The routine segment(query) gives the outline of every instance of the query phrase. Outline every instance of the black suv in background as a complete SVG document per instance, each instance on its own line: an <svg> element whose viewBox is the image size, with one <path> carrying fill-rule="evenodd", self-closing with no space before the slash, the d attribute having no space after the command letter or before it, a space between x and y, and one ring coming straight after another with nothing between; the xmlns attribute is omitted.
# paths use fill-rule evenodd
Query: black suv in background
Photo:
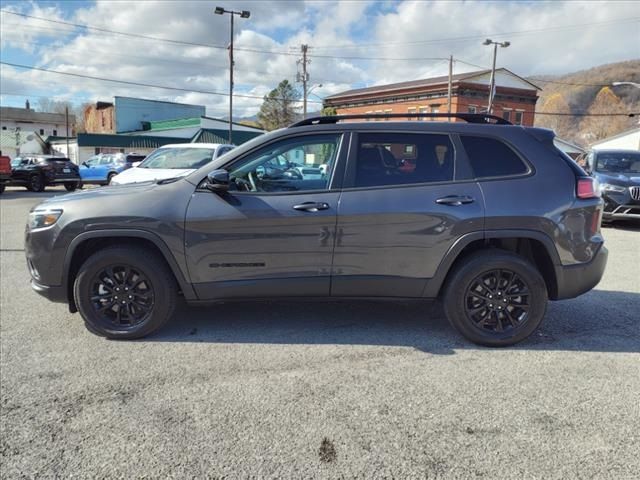
<svg viewBox="0 0 640 480"><path fill-rule="evenodd" d="M25 186L28 190L36 192L42 192L49 185L54 185L63 184L67 191L74 191L79 186L80 180L78 165L76 165L67 158L44 155L24 155L14 159L11 163L12 171L10 185Z"/></svg>
<svg viewBox="0 0 640 480"><path fill-rule="evenodd" d="M232 299L319 298L442 299L448 320L469 340L488 346L507 346L527 338L541 323L548 301L575 297L593 288L602 276L608 256L600 230L603 203L593 179L553 145L553 131L512 125L497 117L469 114L448 115L469 122L343 122L350 119L386 119L400 117L392 114L318 117L257 137L185 177L101 189L51 198L31 210L26 234L25 251L34 289L51 300L68 304L72 312L79 311L90 331L110 338L137 339L157 330L170 319L179 296L191 304ZM323 171L312 178L281 175L278 166L292 161ZM447 114L413 114L410 118L443 117Z"/></svg>
<svg viewBox="0 0 640 480"><path fill-rule="evenodd" d="M640 220L640 151L634 150L597 150L589 153L586 162L586 170L598 180L604 201L603 221L624 220Z"/></svg>

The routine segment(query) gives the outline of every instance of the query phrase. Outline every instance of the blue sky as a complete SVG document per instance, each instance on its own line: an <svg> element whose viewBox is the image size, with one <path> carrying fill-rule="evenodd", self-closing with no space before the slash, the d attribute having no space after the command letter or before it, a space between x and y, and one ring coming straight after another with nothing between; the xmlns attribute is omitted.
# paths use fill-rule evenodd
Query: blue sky
<svg viewBox="0 0 640 480"><path fill-rule="evenodd" d="M127 86L36 71L2 65L0 71L0 100L3 105L22 105L27 97L35 105L39 96L78 103L124 95L205 104L210 115L225 115L228 98L196 91L224 92L228 91L228 17L213 15L215 5L252 12L251 18L236 20L236 93L247 96L233 99L239 116L254 114L260 106L262 96L284 79L295 82L297 67L295 54L301 43L311 45L309 70L315 94L321 97L351 88L446 74L447 62L441 59L454 55L456 72L478 69L491 64L491 49L481 45L485 36L511 41L512 46L499 52L498 64L521 75L558 74L622 60L640 58L640 2L558 1L554 2L474 1L282 1L210 1L184 2L147 0L143 2L110 1L20 2L2 1L2 10L25 13L42 19L25 18L4 12L0 15L2 61L79 74L182 88L192 92ZM121 32L218 46L218 48L172 44L51 23L52 19Z"/></svg>

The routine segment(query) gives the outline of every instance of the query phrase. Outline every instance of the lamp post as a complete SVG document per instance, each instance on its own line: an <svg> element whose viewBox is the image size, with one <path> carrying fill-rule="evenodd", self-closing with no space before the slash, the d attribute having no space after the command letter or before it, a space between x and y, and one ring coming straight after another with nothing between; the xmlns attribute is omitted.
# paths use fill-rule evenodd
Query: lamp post
<svg viewBox="0 0 640 480"><path fill-rule="evenodd" d="M229 143L232 144L233 120L233 86L234 88L233 75L234 61L233 57L234 21L234 16L237 15L241 18L250 18L250 12L246 10L238 11L228 10L221 7L216 7L214 11L215 14L222 15L226 13L230 14L230 32L229 55L230 68L229 81Z"/></svg>
<svg viewBox="0 0 640 480"><path fill-rule="evenodd" d="M499 46L503 48L506 48L511 45L509 41L501 42L495 42L490 39L486 39L483 43L483 45L494 45L493 59L490 85L489 100L487 109L487 113L490 114L492 113L493 102L495 97L495 72L496 68L497 48Z"/></svg>

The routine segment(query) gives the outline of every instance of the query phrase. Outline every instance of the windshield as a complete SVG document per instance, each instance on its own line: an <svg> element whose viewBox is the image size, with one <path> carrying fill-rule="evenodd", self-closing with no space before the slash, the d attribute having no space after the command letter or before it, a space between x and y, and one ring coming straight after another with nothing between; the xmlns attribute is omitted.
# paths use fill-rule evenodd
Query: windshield
<svg viewBox="0 0 640 480"><path fill-rule="evenodd" d="M149 155L137 168L168 169L198 169L211 161L215 150L210 148L160 148Z"/></svg>
<svg viewBox="0 0 640 480"><path fill-rule="evenodd" d="M597 153L597 160L596 171L604 173L629 174L640 174L640 152L615 152L609 153L607 152Z"/></svg>

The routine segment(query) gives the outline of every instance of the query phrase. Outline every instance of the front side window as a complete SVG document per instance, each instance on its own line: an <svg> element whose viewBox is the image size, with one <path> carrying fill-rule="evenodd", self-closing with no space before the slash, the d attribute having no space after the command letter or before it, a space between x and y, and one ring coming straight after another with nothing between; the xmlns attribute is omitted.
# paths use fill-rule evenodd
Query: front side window
<svg viewBox="0 0 640 480"><path fill-rule="evenodd" d="M468 157L476 178L482 178L508 176L523 174L527 172L528 168L516 153L502 141L492 138L461 135L461 140Z"/></svg>
<svg viewBox="0 0 640 480"><path fill-rule="evenodd" d="M415 134L393 133L378 133L374 134L360 134L358 142L358 152L356 164L354 187L367 187L414 184L452 181L454 173L454 162L455 152L449 136L444 134Z"/></svg>
<svg viewBox="0 0 640 480"><path fill-rule="evenodd" d="M341 135L329 134L298 137L274 143L251 154L229 167L229 174L232 185L239 191L258 192L284 192L318 190L324 190L329 188L330 178L336 162L340 143Z"/></svg>
<svg viewBox="0 0 640 480"><path fill-rule="evenodd" d="M212 160L215 149L207 148L159 148L149 155L137 168L163 169L197 169L207 164Z"/></svg>

